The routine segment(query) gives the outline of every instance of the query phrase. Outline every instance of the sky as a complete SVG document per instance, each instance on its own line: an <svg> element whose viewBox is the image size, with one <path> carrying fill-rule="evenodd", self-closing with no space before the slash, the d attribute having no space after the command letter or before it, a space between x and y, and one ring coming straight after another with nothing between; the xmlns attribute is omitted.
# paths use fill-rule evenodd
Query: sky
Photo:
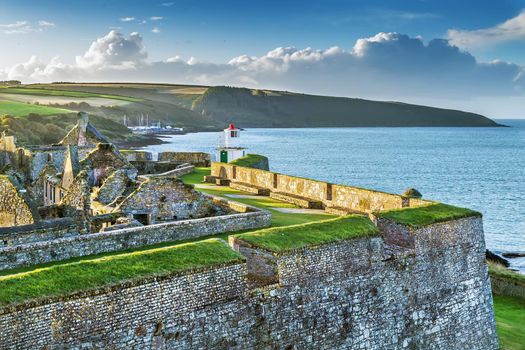
<svg viewBox="0 0 525 350"><path fill-rule="evenodd" d="M392 100L472 111L496 118L525 118L525 0L476 1L424 0L383 0L266 1L174 0L122 1L0 0L0 80L16 79L27 82L76 81L129 81L241 86L285 90L314 94L355 97L379 100Z"/></svg>

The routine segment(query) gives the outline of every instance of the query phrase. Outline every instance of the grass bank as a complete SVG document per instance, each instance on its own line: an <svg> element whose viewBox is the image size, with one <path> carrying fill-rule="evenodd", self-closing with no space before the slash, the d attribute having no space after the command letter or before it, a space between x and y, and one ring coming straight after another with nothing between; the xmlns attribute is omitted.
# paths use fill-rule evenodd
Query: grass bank
<svg viewBox="0 0 525 350"><path fill-rule="evenodd" d="M253 168L265 163L268 164L268 158L264 156L256 154L248 154L245 156L234 160L229 163L231 164L243 167Z"/></svg>
<svg viewBox="0 0 525 350"><path fill-rule="evenodd" d="M458 207L441 203L435 203L429 205L411 208L406 208L374 213L376 216L389 219L397 223L414 228L424 227L432 224L452 220L469 217L481 216L481 213L470 209Z"/></svg>
<svg viewBox="0 0 525 350"><path fill-rule="evenodd" d="M377 236L379 232L376 226L372 223L368 217L359 215L351 215L349 216L336 218L323 221L291 226L264 229L237 235L235 236L241 240L247 242L254 246L277 253L281 253L295 250L311 246L316 246L339 241L367 237Z"/></svg>
<svg viewBox="0 0 525 350"><path fill-rule="evenodd" d="M62 296L82 291L113 285L127 281L132 281L145 277L165 275L180 271L205 268L213 265L228 264L241 261L244 259L241 255L232 250L222 241L218 239L209 239L202 241L175 245L173 246L121 254L89 260L83 260L71 263L64 263L17 274L0 277L0 306L5 306L30 300L48 297Z"/></svg>

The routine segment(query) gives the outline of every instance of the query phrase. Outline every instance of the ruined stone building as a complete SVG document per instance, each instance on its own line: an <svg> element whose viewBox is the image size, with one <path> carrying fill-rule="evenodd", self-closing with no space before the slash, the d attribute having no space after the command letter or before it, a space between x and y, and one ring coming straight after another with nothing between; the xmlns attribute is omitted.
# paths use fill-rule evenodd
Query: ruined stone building
<svg viewBox="0 0 525 350"><path fill-rule="evenodd" d="M18 147L14 136L1 135L0 144L0 186L3 194L0 199L0 227L45 224L54 219L71 218L83 231L92 232L107 229L118 222L121 229L126 223L136 226L188 218L198 218L212 215L221 211L212 204L210 200L182 183L176 176L193 169L193 165L179 159L175 161L168 159L176 157L174 152L162 155L163 161L159 162L152 161L150 157L140 159L140 152L127 151L123 153L92 125L87 114L80 111L78 122L58 144L53 145ZM201 154L191 155L201 166L203 162ZM141 176L152 173L157 175Z"/></svg>

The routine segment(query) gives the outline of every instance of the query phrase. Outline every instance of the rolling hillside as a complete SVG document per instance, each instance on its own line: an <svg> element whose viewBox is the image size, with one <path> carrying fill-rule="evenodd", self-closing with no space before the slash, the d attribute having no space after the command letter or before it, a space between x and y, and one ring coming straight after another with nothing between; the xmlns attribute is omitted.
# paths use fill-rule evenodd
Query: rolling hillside
<svg viewBox="0 0 525 350"><path fill-rule="evenodd" d="M495 122L483 116L477 114L454 110L443 109L396 102L384 102L359 99L308 95L274 91L254 90L239 88L214 87L209 89L193 103L193 110L209 117L214 120L226 123L232 121L246 127L359 127L382 126L394 127L403 126L497 126Z"/></svg>
<svg viewBox="0 0 525 350"><path fill-rule="evenodd" d="M102 130L117 141L136 141L146 143L152 142L130 134L129 130L122 125L125 115L129 125L137 125L144 116L150 121L178 127L184 127L187 132L221 130L228 122L234 122L243 127L354 127L377 126L498 126L495 122L479 114L394 102L385 102L348 98L307 95L288 92L226 87L215 87L163 84L99 83L54 83L7 86L0 86L0 105L1 129L18 135L25 142L48 141L61 138L66 126L72 124L74 112L83 110L96 117ZM31 121L22 120L31 114ZM31 135L22 135L25 131Z"/></svg>

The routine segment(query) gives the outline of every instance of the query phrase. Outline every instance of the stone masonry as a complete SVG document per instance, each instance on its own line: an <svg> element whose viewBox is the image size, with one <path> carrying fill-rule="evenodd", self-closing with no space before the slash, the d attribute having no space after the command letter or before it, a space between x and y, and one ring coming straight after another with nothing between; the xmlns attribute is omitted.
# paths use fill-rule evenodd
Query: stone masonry
<svg viewBox="0 0 525 350"><path fill-rule="evenodd" d="M252 290L249 286L249 263L240 263L125 283L119 286L0 309L0 349L36 348L41 349L341 349L488 349L498 349L490 287L484 256L483 232L480 218L474 217L431 225L411 232L415 242L413 248L395 253L386 248L382 237L357 239L275 254L277 280L272 284ZM383 237L391 227L378 223ZM245 243L231 242L237 249Z"/></svg>

